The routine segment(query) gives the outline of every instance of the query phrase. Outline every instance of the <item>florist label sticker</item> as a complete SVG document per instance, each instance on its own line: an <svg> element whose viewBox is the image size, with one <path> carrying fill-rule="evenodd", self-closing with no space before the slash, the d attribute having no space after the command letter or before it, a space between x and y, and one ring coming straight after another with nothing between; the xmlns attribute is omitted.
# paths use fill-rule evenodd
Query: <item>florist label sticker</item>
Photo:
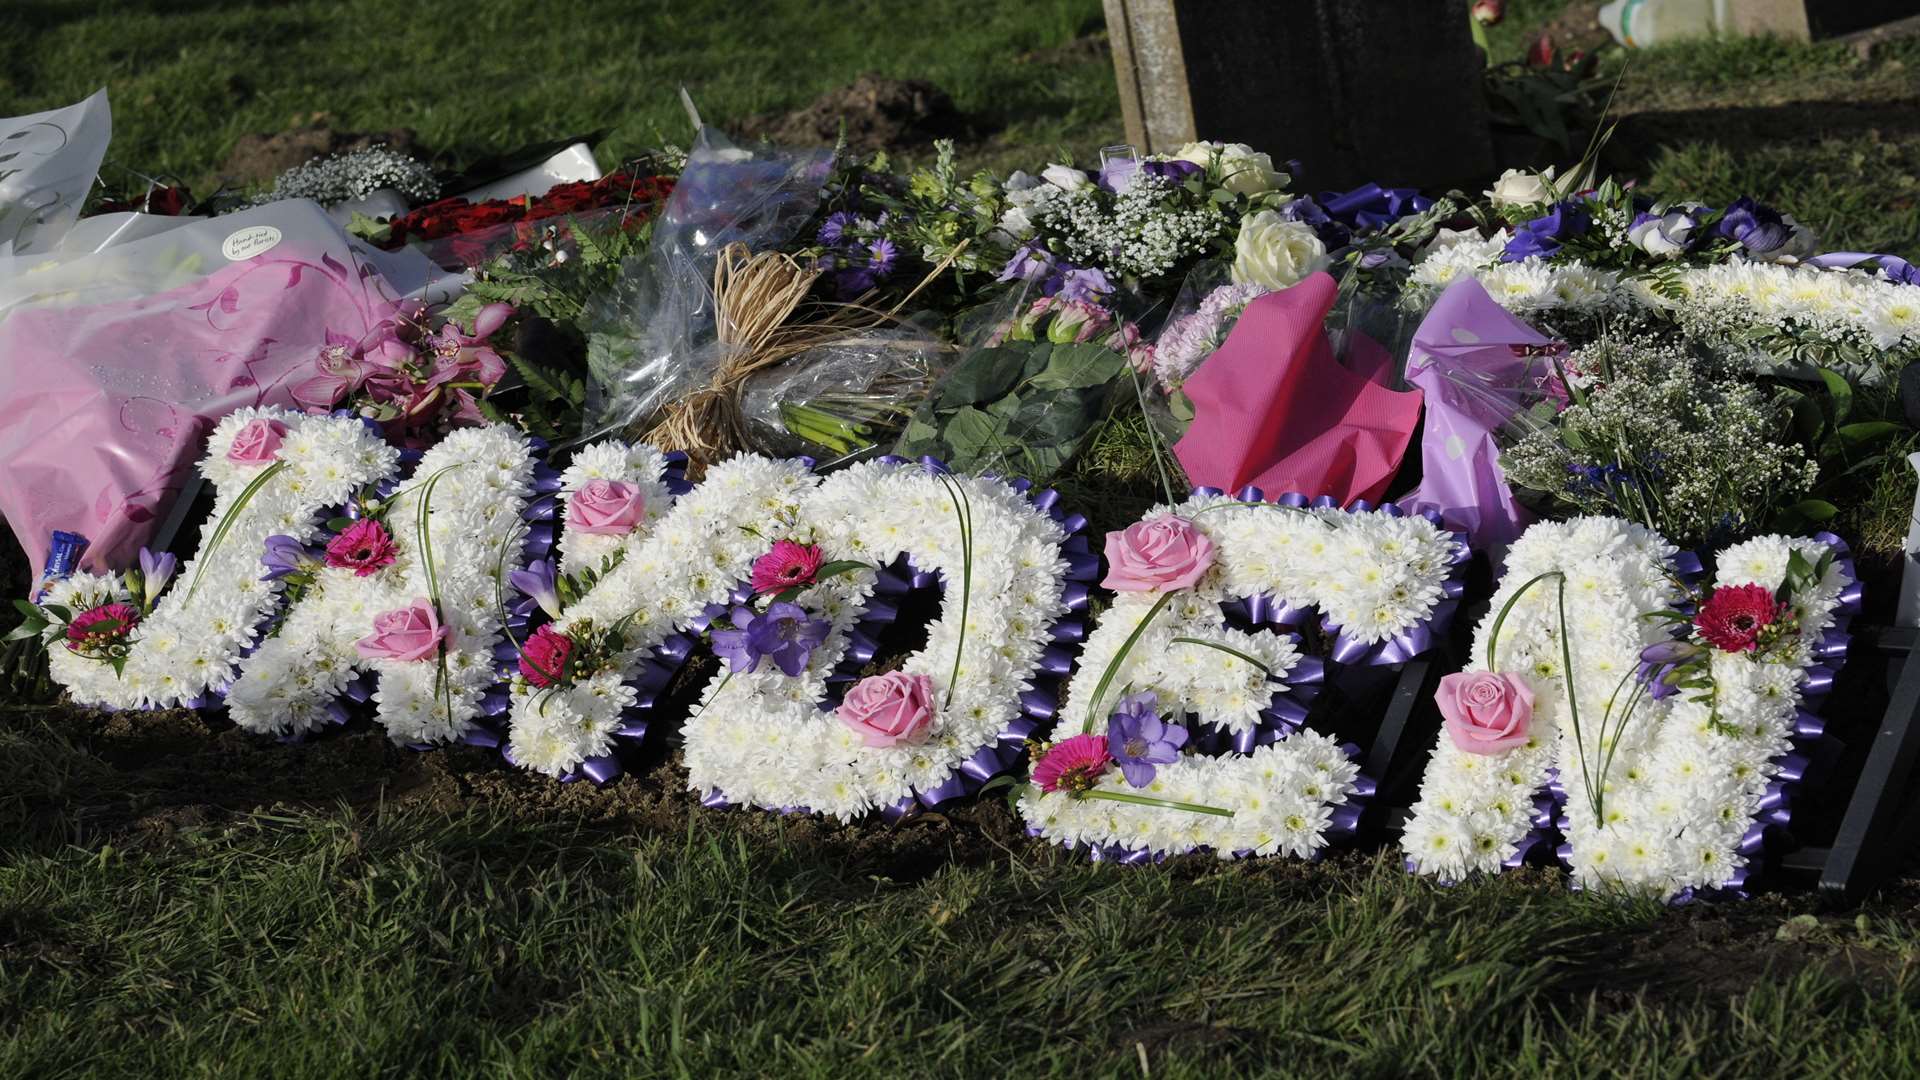
<svg viewBox="0 0 1920 1080"><path fill-rule="evenodd" d="M281 230L272 226L262 225L239 230L227 236L222 244L222 254L230 261L243 261L265 253L278 245L282 238Z"/></svg>

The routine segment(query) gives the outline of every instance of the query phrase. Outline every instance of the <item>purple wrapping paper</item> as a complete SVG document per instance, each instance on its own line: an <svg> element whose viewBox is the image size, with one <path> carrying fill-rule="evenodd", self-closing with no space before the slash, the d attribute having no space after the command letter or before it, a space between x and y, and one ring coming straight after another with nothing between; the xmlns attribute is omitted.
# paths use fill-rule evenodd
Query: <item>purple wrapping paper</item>
<svg viewBox="0 0 1920 1080"><path fill-rule="evenodd" d="M1406 378L1424 392L1426 412L1421 449L1422 482L1399 501L1411 510L1432 510L1464 527L1474 546L1504 549L1522 533L1531 518L1517 503L1499 465L1499 449L1492 434L1527 408L1549 396L1547 380L1553 369L1541 356L1554 342L1498 305L1478 282L1468 277L1447 287L1414 334Z"/></svg>

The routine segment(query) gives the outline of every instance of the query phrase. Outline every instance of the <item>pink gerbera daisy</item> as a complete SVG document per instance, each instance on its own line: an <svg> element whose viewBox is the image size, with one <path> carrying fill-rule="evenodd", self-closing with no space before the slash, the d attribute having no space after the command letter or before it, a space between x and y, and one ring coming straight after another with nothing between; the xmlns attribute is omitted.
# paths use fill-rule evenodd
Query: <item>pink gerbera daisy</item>
<svg viewBox="0 0 1920 1080"><path fill-rule="evenodd" d="M775 543L770 551L757 559L753 564L751 582L756 593L762 595L776 594L791 588L813 584L824 561L822 549L817 545L803 545L790 540L782 540Z"/></svg>
<svg viewBox="0 0 1920 1080"><path fill-rule="evenodd" d="M1092 734L1083 734L1054 743L1034 766L1032 779L1046 792L1066 791L1077 796L1091 789L1100 777L1112 767L1113 761L1103 737Z"/></svg>

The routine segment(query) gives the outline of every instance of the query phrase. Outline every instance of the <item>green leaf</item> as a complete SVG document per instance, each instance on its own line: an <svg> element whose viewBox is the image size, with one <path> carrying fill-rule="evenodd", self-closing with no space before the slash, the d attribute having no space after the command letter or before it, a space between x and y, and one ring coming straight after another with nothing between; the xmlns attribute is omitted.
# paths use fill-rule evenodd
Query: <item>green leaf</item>
<svg viewBox="0 0 1920 1080"><path fill-rule="evenodd" d="M1194 407L1191 401L1183 391L1175 391L1168 397L1168 404L1174 417L1184 423L1191 423L1194 418Z"/></svg>
<svg viewBox="0 0 1920 1080"><path fill-rule="evenodd" d="M992 401L1012 390L1035 349L1044 349L1048 347L1035 343L1008 343L997 347L980 350L960 362L942 384L936 397L936 404L942 411Z"/></svg>
<svg viewBox="0 0 1920 1080"><path fill-rule="evenodd" d="M72 611L64 605L47 604L40 609L54 620L64 623L71 622L73 617Z"/></svg>
<svg viewBox="0 0 1920 1080"><path fill-rule="evenodd" d="M1902 430L1901 425L1886 420L1877 420L1848 424L1837 428L1836 433L1842 441L1851 447L1863 446L1889 437Z"/></svg>
<svg viewBox="0 0 1920 1080"><path fill-rule="evenodd" d="M1827 389L1832 402L1833 422L1837 425L1844 423L1851 411L1853 400L1853 389L1844 377L1828 368L1821 367L1818 372Z"/></svg>
<svg viewBox="0 0 1920 1080"><path fill-rule="evenodd" d="M944 440L951 449L955 460L948 460L949 466L960 467L960 462L970 463L991 451L1004 447L1008 420L968 406L959 409L947 423L944 433Z"/></svg>
<svg viewBox="0 0 1920 1080"><path fill-rule="evenodd" d="M1057 346L1052 350L1046 367L1031 379L1034 386L1046 389L1071 390L1106 385L1127 371L1127 359L1118 352L1100 345L1078 344Z"/></svg>
<svg viewBox="0 0 1920 1080"><path fill-rule="evenodd" d="M47 625L45 622L28 622L20 625L7 634L1 641L9 642L26 640L38 638Z"/></svg>
<svg viewBox="0 0 1920 1080"><path fill-rule="evenodd" d="M28 619L41 618L43 613L40 608L25 599L16 597L11 600L15 609Z"/></svg>
<svg viewBox="0 0 1920 1080"><path fill-rule="evenodd" d="M1796 503L1786 508L1786 512L1798 515L1807 522L1819 522L1831 519L1838 513L1838 508L1832 503L1817 499L1807 499Z"/></svg>
<svg viewBox="0 0 1920 1080"><path fill-rule="evenodd" d="M345 516L339 516L328 519L325 526L328 531L337 533L345 531L353 525L353 519Z"/></svg>

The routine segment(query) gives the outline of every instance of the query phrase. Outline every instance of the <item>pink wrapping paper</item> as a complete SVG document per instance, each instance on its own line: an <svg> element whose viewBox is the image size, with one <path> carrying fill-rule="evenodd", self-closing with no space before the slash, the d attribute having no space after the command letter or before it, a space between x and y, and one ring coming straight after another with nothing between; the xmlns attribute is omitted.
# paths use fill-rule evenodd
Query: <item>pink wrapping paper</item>
<svg viewBox="0 0 1920 1080"><path fill-rule="evenodd" d="M86 307L46 307L17 311L0 323L0 458L8 469L0 488L0 509L38 572L55 528L78 532L92 541L82 565L97 570L128 565L190 474L212 422L238 407L267 404L295 407L289 385L308 373L329 332L356 340L393 309L381 278L370 269L323 253L310 257L285 247L269 254L231 264L178 289L134 300Z"/></svg>
<svg viewBox="0 0 1920 1080"><path fill-rule="evenodd" d="M1330 495L1344 505L1356 499L1379 500L1399 467L1421 413L1420 391L1395 391L1375 380L1392 371L1392 359L1379 345L1361 335L1354 336L1352 369L1335 360L1322 324L1335 299L1336 285L1326 273L1317 273L1292 287L1250 302L1225 342L1182 387L1194 406L1194 421L1173 449L1193 483L1233 492L1251 483L1271 494L1293 491L1310 496Z"/></svg>
<svg viewBox="0 0 1920 1080"><path fill-rule="evenodd" d="M1453 526L1466 529L1475 548L1505 548L1522 533L1532 518L1515 500L1499 463L1500 452L1492 432L1547 395L1546 381L1552 371L1541 355L1555 343L1497 304L1476 280L1464 278L1446 289L1416 331L1410 353L1407 379L1426 392L1427 414L1422 439L1422 482L1399 502L1411 510L1434 510Z"/></svg>

